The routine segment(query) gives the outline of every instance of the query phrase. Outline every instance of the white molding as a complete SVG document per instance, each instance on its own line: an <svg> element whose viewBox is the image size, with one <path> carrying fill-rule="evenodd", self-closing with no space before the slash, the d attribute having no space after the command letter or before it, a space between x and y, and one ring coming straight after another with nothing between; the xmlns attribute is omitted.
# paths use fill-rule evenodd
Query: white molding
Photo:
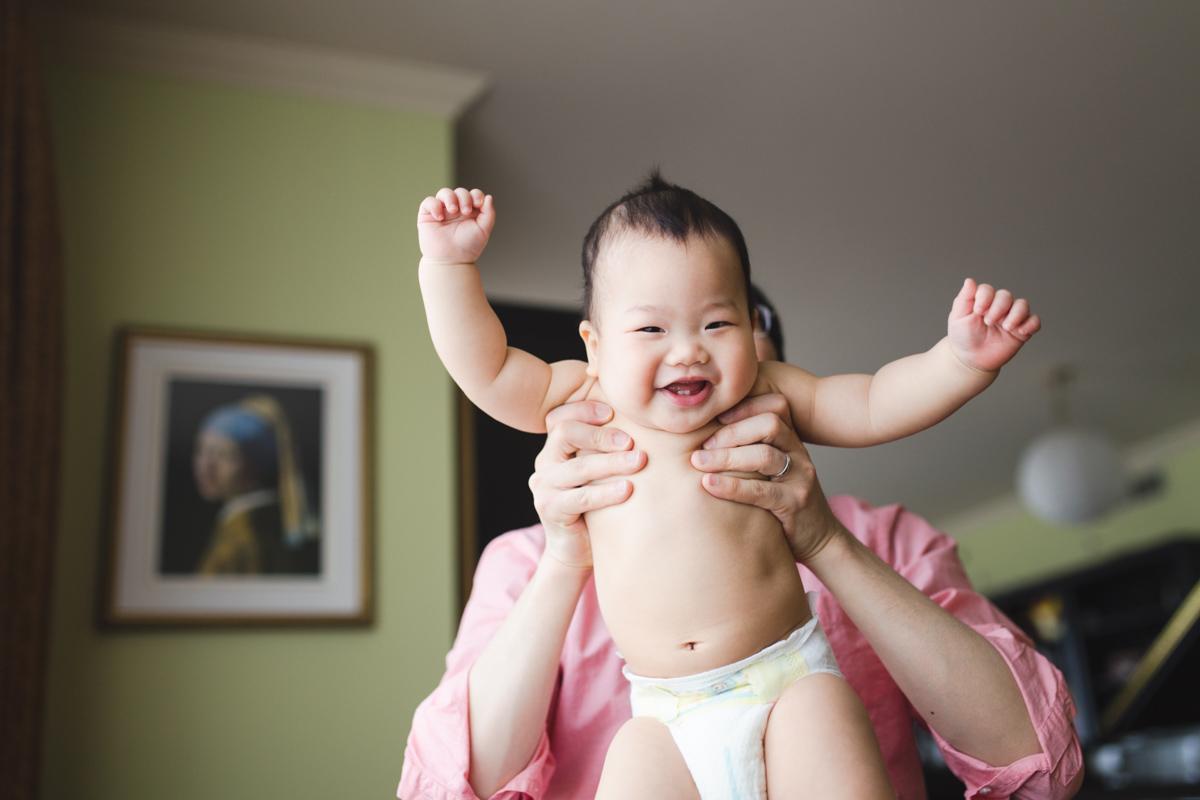
<svg viewBox="0 0 1200 800"><path fill-rule="evenodd" d="M1147 472L1161 466L1172 457L1186 451L1200 448L1200 420L1196 420L1159 435L1135 444L1125 450L1125 464L1134 475ZM934 526L959 540L969 539L972 534L986 526L1021 513L1025 510L1015 491L939 521Z"/></svg>
<svg viewBox="0 0 1200 800"><path fill-rule="evenodd" d="M71 11L50 19L51 41L57 55L67 60L140 72L397 109L455 119L485 92L490 80L478 72L234 34L138 22Z"/></svg>

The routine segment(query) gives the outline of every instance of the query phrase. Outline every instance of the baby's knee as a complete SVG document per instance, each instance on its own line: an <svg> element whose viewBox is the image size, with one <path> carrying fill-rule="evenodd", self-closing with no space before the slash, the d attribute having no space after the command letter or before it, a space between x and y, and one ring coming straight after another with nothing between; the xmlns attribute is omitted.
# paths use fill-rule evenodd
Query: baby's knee
<svg viewBox="0 0 1200 800"><path fill-rule="evenodd" d="M609 746L607 758L621 757L643 753L650 749L655 749L669 745L674 748L674 743L670 733L665 725L650 717L634 717L622 725Z"/></svg>

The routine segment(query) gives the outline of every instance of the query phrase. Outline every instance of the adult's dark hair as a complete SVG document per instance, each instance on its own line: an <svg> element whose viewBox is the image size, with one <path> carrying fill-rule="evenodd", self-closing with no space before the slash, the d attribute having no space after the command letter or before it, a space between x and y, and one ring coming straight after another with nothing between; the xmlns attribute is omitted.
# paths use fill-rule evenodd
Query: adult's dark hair
<svg viewBox="0 0 1200 800"><path fill-rule="evenodd" d="M758 313L758 326L766 332L776 351L779 361L785 360L782 327L779 315L766 295L757 285L751 284L751 303Z"/></svg>
<svg viewBox="0 0 1200 800"><path fill-rule="evenodd" d="M742 232L734 220L714 204L691 191L670 183L663 178L658 169L654 169L642 183L605 209L591 226L583 242L582 262L584 275L583 314L588 320L593 316L594 268L602 249L611 237L623 232L631 231L683 243L692 235L726 239L733 247L741 265L748 302L751 295L750 268L748 252Z"/></svg>

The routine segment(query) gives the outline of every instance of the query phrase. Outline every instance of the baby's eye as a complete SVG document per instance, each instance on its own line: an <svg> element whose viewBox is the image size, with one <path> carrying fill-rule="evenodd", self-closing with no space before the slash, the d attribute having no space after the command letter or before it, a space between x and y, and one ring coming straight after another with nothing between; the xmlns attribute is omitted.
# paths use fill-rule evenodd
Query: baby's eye
<svg viewBox="0 0 1200 800"><path fill-rule="evenodd" d="M728 321L717 321L706 324L706 329L716 329L729 326L734 324Z"/></svg>
<svg viewBox="0 0 1200 800"><path fill-rule="evenodd" d="M662 327L652 326L644 326L646 327L639 328L637 332L656 333L662 333L663 331Z"/></svg>

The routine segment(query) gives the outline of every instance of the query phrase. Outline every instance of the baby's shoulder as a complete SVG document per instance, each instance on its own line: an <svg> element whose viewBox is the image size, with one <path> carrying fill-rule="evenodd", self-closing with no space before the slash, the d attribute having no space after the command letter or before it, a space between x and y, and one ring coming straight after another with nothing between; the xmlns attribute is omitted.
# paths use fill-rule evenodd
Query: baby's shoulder
<svg viewBox="0 0 1200 800"><path fill-rule="evenodd" d="M567 402L587 401L598 402L608 404L606 398L596 377L594 376L585 374L583 381L570 397Z"/></svg>
<svg viewBox="0 0 1200 800"><path fill-rule="evenodd" d="M813 390L816 379L810 372L786 362L766 361L759 363L756 381L747 396L756 396L775 393L782 394L790 400L796 400L801 395L805 395Z"/></svg>

